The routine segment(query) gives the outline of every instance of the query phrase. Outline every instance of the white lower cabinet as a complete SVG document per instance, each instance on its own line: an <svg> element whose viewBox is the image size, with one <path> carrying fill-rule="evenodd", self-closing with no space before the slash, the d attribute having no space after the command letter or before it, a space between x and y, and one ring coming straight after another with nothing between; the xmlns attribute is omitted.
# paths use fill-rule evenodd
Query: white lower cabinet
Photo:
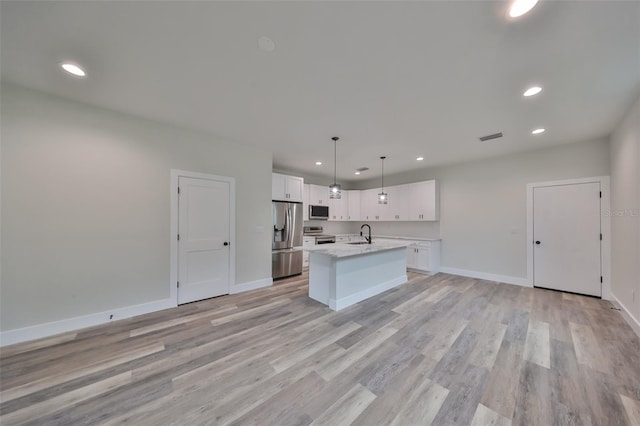
<svg viewBox="0 0 640 426"><path fill-rule="evenodd" d="M315 244L315 237L303 237L303 247L306 246L314 246ZM303 268L308 268L309 264L309 252L305 251L303 251Z"/></svg>
<svg viewBox="0 0 640 426"><path fill-rule="evenodd" d="M413 270L421 272L437 273L439 271L440 263L440 241L426 241L424 242L419 242L407 247L407 268Z"/></svg>

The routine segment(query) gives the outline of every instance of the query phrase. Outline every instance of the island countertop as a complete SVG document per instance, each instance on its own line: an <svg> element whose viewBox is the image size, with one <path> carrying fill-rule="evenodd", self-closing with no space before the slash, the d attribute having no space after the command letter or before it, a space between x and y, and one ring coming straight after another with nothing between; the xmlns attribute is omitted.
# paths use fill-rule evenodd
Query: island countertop
<svg viewBox="0 0 640 426"><path fill-rule="evenodd" d="M336 258L340 258L363 255L378 252L404 248L414 243L408 240L402 241L397 240L393 241L378 239L374 239L372 244L354 244L344 243L324 244L312 246L307 246L303 247L303 250L308 252L321 254Z"/></svg>

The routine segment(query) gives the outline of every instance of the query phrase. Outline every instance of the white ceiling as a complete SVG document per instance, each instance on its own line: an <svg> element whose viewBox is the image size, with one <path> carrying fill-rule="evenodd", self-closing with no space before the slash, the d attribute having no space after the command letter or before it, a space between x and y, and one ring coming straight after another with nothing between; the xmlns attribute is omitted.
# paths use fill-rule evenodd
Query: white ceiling
<svg viewBox="0 0 640 426"><path fill-rule="evenodd" d="M640 91L640 1L549 1L539 3L532 12L516 20L506 19L506 1L352 2L122 2L1 1L1 73L5 81L132 114L200 130L274 151L274 167L325 176L333 174L333 135L338 136L338 180L354 180L353 170L364 165L371 168L361 179L380 175L380 155L386 155L385 174L601 137L609 134ZM89 77L80 80L64 75L57 65L68 58L84 65ZM533 82L545 87L538 97L524 99L520 94ZM258 49L258 38L270 37L277 47L272 53ZM480 144L477 136L503 131L505 138ZM547 133L531 137L531 129L545 126ZM414 161L419 154L426 158L422 163ZM320 167L313 165L317 159L325 163Z"/></svg>

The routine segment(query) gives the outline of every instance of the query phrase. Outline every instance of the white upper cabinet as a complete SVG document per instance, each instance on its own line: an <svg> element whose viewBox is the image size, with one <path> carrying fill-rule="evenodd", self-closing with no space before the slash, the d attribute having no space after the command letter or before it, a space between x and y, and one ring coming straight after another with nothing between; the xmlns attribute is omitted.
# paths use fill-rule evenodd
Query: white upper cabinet
<svg viewBox="0 0 640 426"><path fill-rule="evenodd" d="M378 209L380 220L389 221L393 221L408 220L409 201L408 194L408 185L398 185L385 188L385 191L388 195L388 204L382 204L378 206Z"/></svg>
<svg viewBox="0 0 640 426"><path fill-rule="evenodd" d="M310 205L329 205L329 190L328 186L322 186L318 185L310 184L309 195L310 193L309 202Z"/></svg>
<svg viewBox="0 0 640 426"><path fill-rule="evenodd" d="M348 200L349 196L349 191L342 191L340 199L329 199L329 221L344 221L348 220L348 212L349 204Z"/></svg>
<svg viewBox="0 0 640 426"><path fill-rule="evenodd" d="M274 174L273 187L273 200L279 199L286 201L296 201L297 192L289 188L301 187L300 200L304 202L304 220L308 220L309 205L322 205L329 206L329 221L439 221L439 193L437 181L433 180L408 184L385 187L385 191L388 195L388 204L378 204L379 187L367 190L346 190L342 192L342 198L338 200L329 198L329 190L327 186L304 184L301 178L289 176ZM282 198L276 198L277 190L281 190L278 194Z"/></svg>
<svg viewBox="0 0 640 426"><path fill-rule="evenodd" d="M408 220L413 221L434 221L439 220L439 194L437 182L434 180L419 182L408 184L409 209Z"/></svg>
<svg viewBox="0 0 640 426"><path fill-rule="evenodd" d="M348 215L347 220L352 221L358 221L362 218L360 217L361 207L361 191L357 190L351 190L347 191L348 195L348 207L347 211Z"/></svg>
<svg viewBox="0 0 640 426"><path fill-rule="evenodd" d="M361 191L361 212L360 217L362 221L373 221L380 220L379 208L378 199L379 188L372 189Z"/></svg>
<svg viewBox="0 0 640 426"><path fill-rule="evenodd" d="M276 173L272 173L272 200L282 201L303 202L303 188L304 182L303 178L299 177L284 175Z"/></svg>

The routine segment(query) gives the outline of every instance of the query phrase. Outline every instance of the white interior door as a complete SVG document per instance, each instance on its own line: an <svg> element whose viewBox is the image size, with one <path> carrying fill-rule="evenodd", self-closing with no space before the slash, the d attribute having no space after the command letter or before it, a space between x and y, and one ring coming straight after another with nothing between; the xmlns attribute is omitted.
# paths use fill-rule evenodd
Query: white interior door
<svg viewBox="0 0 640 426"><path fill-rule="evenodd" d="M601 286L601 263L600 182L540 187L533 188L534 286L602 297Z"/></svg>
<svg viewBox="0 0 640 426"><path fill-rule="evenodd" d="M178 221L178 304L209 298L229 293L230 261L230 182L195 178L179 177Z"/></svg>

